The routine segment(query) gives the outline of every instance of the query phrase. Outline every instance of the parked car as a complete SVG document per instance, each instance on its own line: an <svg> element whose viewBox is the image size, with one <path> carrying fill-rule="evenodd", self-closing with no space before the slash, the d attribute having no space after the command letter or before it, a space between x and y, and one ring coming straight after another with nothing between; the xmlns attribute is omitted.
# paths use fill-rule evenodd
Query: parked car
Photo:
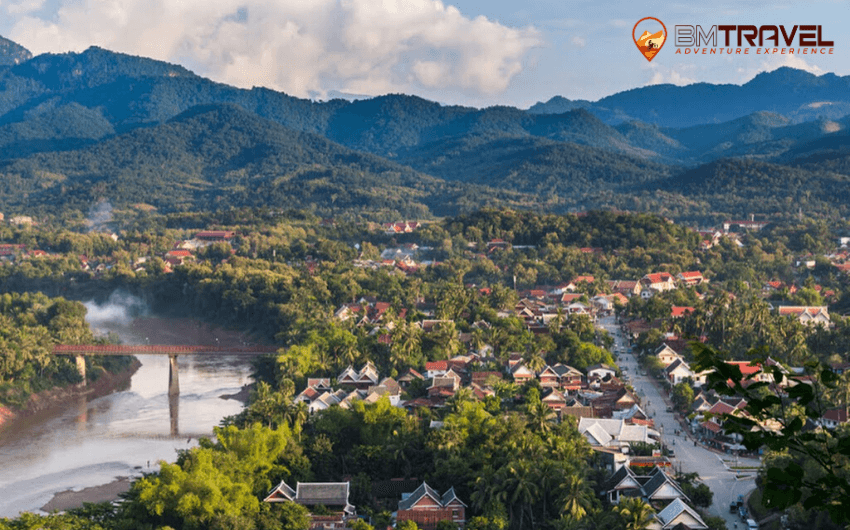
<svg viewBox="0 0 850 530"><path fill-rule="evenodd" d="M734 514L737 513L738 507L737 503L735 502L731 502L733 503L730 503L729 511Z"/></svg>
<svg viewBox="0 0 850 530"><path fill-rule="evenodd" d="M756 521L751 518L746 519L747 529L750 530L758 530L758 525Z"/></svg>

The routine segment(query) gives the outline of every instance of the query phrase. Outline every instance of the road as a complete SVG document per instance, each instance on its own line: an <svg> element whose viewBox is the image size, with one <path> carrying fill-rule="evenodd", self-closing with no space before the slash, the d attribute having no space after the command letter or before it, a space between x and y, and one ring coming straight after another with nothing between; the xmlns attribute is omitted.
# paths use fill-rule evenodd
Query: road
<svg viewBox="0 0 850 530"><path fill-rule="evenodd" d="M657 427L662 429L664 442L675 451L675 458L671 459L676 469L686 473L695 472L714 494L712 506L708 510L711 514L722 517L726 521L728 530L745 527L738 515L729 513L729 503L736 501L739 495L745 495L756 487L753 478L737 479L735 472L728 469L721 458L721 454L707 449L700 445L695 446L692 438L686 436L681 426L675 419L673 414L666 411L669 402L648 377L639 375L637 360L630 350L628 342L616 323L615 316L600 318L597 325L609 332L615 340L614 349L627 352L619 356L618 364L630 378L630 382L641 399L646 413L652 417ZM744 466L760 466L760 460L740 457L737 461ZM722 455L724 459L734 462L734 456ZM675 428L683 433L677 437L674 433Z"/></svg>

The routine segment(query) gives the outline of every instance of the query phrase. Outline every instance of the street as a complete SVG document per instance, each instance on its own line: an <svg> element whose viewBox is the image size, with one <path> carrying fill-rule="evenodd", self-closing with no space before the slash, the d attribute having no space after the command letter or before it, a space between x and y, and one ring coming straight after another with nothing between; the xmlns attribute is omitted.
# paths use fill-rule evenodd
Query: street
<svg viewBox="0 0 850 530"><path fill-rule="evenodd" d="M618 365L629 376L631 384L641 400L644 410L655 422L657 430L663 433L663 439L667 446L674 450L675 457L671 459L675 469L685 473L697 473L701 480L713 491L713 504L708 511L713 515L719 516L726 520L728 529L732 530L737 527L744 528L740 517L736 514L729 513L729 505L755 488L753 477L754 473L750 473L750 478L737 479L734 471L728 469L721 458L731 461L734 466L735 457L708 450L701 445L695 445L692 437L687 436L688 430L676 421L672 412L666 412L671 404L659 391L648 376L640 376L636 356L631 352L628 342L616 323L616 316L600 318L598 326L608 331L615 340L614 350L626 352L619 356ZM760 466L760 460L742 457L737 460L741 466ZM673 433L676 428L682 433L677 436Z"/></svg>

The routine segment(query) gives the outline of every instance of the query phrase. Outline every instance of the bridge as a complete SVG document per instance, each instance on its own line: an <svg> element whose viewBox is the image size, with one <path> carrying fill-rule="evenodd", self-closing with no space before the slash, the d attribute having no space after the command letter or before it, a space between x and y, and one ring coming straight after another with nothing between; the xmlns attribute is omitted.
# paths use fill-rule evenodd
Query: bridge
<svg viewBox="0 0 850 530"><path fill-rule="evenodd" d="M178 367L177 360L178 355L202 355L253 356L276 353L278 347L262 345L233 347L202 345L128 345L102 344L67 345L60 344L53 347L53 354L60 355L74 356L78 370L83 379L83 384L86 384L86 376L85 355L111 355L115 356L146 355L169 355L169 395L179 395Z"/></svg>

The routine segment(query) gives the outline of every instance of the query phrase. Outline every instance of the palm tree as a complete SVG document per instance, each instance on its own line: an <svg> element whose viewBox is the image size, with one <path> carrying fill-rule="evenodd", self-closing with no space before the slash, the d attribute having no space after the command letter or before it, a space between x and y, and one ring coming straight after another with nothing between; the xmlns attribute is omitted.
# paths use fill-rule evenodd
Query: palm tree
<svg viewBox="0 0 850 530"><path fill-rule="evenodd" d="M527 368L536 374L540 372L546 366L546 362L541 352L533 350L526 354L523 359Z"/></svg>
<svg viewBox="0 0 850 530"><path fill-rule="evenodd" d="M557 414L546 404L539 399L528 404L527 409L527 413L528 421L535 432L546 434L554 427L554 422Z"/></svg>
<svg viewBox="0 0 850 530"><path fill-rule="evenodd" d="M623 498L618 505L614 508L614 512L620 515L625 523L625 530L646 530L653 519L654 511L651 506L638 497Z"/></svg>
<svg viewBox="0 0 850 530"><path fill-rule="evenodd" d="M455 393L448 401L448 405L450 406L450 410L454 413L459 413L463 403L475 401L475 397L470 387L462 387L457 389Z"/></svg>
<svg viewBox="0 0 850 530"><path fill-rule="evenodd" d="M583 477L577 474L573 474L565 478L560 487L562 494L560 502L562 515L567 515L576 520L580 520L585 516L592 505L592 497L587 483Z"/></svg>
<svg viewBox="0 0 850 530"><path fill-rule="evenodd" d="M520 511L519 519L516 522L519 527L522 527L523 521L527 512L530 519L531 527L535 528L533 513L533 507L538 495L538 485L535 479L533 467L529 461L525 460L521 460L513 463L506 466L509 474L507 480L504 481L504 485L507 490L512 492L509 498L510 506L519 505Z"/></svg>

